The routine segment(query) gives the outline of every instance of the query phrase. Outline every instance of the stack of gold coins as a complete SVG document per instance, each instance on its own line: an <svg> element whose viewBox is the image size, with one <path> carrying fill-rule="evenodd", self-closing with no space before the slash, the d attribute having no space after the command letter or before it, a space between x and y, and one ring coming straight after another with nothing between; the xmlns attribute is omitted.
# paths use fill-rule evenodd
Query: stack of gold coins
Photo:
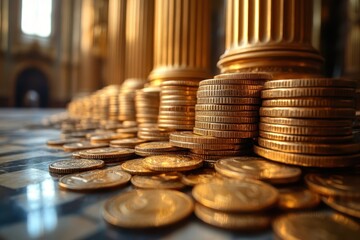
<svg viewBox="0 0 360 240"><path fill-rule="evenodd" d="M176 147L172 145L167 141L158 141L160 142L156 142L142 143L136 146L135 147L135 153L140 156L144 156L145 157L155 155L161 155L173 153L177 153L184 154L184 150L181 148Z"/></svg>
<svg viewBox="0 0 360 240"><path fill-rule="evenodd" d="M120 87L117 85L111 85L107 87L108 91L107 93L108 95L109 103L108 101L109 106L108 111L108 118L106 119L116 122L118 121L118 117L120 112L119 107L119 97Z"/></svg>
<svg viewBox="0 0 360 240"><path fill-rule="evenodd" d="M258 136L258 112L261 101L260 96L264 81L270 79L271 75L263 73L229 73L215 76L215 79L210 79L201 81L197 94L198 99L196 106L196 117L194 133L207 136L211 136L221 138L253 138Z"/></svg>
<svg viewBox="0 0 360 240"><path fill-rule="evenodd" d="M160 128L168 129L173 130L192 130L194 126L195 116L196 92L198 88L199 80L166 80L161 85L160 108L158 123Z"/></svg>
<svg viewBox="0 0 360 240"><path fill-rule="evenodd" d="M360 142L354 140L352 132L352 127L355 114L354 102L355 88L355 82L350 80L326 78L275 80L266 82L262 94L263 102L260 111L260 119L258 145L254 147L255 153L271 160L296 165L316 167L337 167L350 166L359 162L360 156Z"/></svg>
<svg viewBox="0 0 360 240"><path fill-rule="evenodd" d="M120 109L119 120L122 121L136 121L135 97L135 91L144 87L144 80L142 79L126 79L123 84L121 88L119 99L120 101Z"/></svg>
<svg viewBox="0 0 360 240"><path fill-rule="evenodd" d="M158 126L158 124L150 123L145 123L138 126L138 138L148 141L167 141L169 138L170 131L166 129L160 129Z"/></svg>
<svg viewBox="0 0 360 240"><path fill-rule="evenodd" d="M159 112L160 98L160 88L158 87L148 87L136 91L135 104L136 102L136 120L139 125L145 123L157 123L158 119Z"/></svg>

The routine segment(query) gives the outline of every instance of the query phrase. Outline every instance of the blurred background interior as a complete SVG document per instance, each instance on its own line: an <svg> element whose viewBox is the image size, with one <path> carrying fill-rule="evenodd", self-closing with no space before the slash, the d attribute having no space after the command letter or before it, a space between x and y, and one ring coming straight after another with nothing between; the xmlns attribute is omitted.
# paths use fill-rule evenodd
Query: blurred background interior
<svg viewBox="0 0 360 240"><path fill-rule="evenodd" d="M63 107L72 99L86 95L109 84L120 84L124 81L131 70L127 69L125 62L127 55L131 55L132 34L134 26L126 23L135 19L133 10L126 8L126 0L0 0L0 107L12 107L21 108L36 107L40 108ZM323 70L326 76L337 77L343 76L360 81L360 0L313 0L314 12L306 17L313 18L313 31L312 40L313 46L319 50L325 61ZM211 67L210 71L212 75L219 72L217 65L219 58L225 51L225 1L212 0L211 11L211 52L210 57ZM153 34L154 20L154 3L149 8L149 22L147 26L150 38ZM150 74L151 68L144 67L144 71ZM151 47L145 51L153 52Z"/></svg>

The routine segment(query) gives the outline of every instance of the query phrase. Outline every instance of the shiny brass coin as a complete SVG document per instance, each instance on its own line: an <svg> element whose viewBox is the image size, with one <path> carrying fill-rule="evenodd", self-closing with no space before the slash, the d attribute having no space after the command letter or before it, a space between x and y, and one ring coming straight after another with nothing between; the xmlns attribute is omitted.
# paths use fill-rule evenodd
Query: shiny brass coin
<svg viewBox="0 0 360 240"><path fill-rule="evenodd" d="M161 94L160 96L169 95L192 95L196 96L197 90L197 88L192 89L194 90L163 90L162 89Z"/></svg>
<svg viewBox="0 0 360 240"><path fill-rule="evenodd" d="M203 97L205 98L198 97L197 100L197 104L215 104L234 105L258 105L261 103L261 99L257 97L253 98L247 97Z"/></svg>
<svg viewBox="0 0 360 240"><path fill-rule="evenodd" d="M272 75L267 73L258 73L249 72L245 73L225 73L214 76L215 79L225 79L244 80L249 80L253 81L258 80L270 80L272 77Z"/></svg>
<svg viewBox="0 0 360 240"><path fill-rule="evenodd" d="M200 204L195 204L195 215L204 222L214 226L227 229L231 229L239 231L260 231L265 229L269 227L271 223L271 217L265 214L243 213L233 213L218 211L204 206Z"/></svg>
<svg viewBox="0 0 360 240"><path fill-rule="evenodd" d="M312 98L308 98L280 99L275 99L265 100L262 102L262 106L265 107L319 107L346 108L353 108L355 104L354 100L350 99L322 98L310 97Z"/></svg>
<svg viewBox="0 0 360 240"><path fill-rule="evenodd" d="M190 131L182 131L178 132L172 132L170 135L170 140L180 142L196 143L203 144L234 144L247 143L250 141L246 139L231 138L225 139L214 138L216 137L214 137L197 135Z"/></svg>
<svg viewBox="0 0 360 240"><path fill-rule="evenodd" d="M341 120L335 119L330 120L324 119L306 119L292 118L272 117L260 117L260 122L272 124L287 125L294 126L298 126L319 127L352 127L353 122L352 120L340 119Z"/></svg>
<svg viewBox="0 0 360 240"><path fill-rule="evenodd" d="M150 141L165 141L169 139L167 135L167 138L166 136L162 137L150 135L145 135L139 134L138 137L145 140Z"/></svg>
<svg viewBox="0 0 360 240"><path fill-rule="evenodd" d="M159 118L158 123L160 125L166 124L177 125L194 125L195 121L195 119L194 118L190 120L186 121L185 118L182 122L181 120L167 119Z"/></svg>
<svg viewBox="0 0 360 240"><path fill-rule="evenodd" d="M197 149L190 149L190 152L193 153L203 155L212 155L225 157L228 156L235 156L242 153L243 151L249 152L252 150L252 146L250 145L246 145L243 147L241 147L237 150L216 150L210 149L212 150L196 148Z"/></svg>
<svg viewBox="0 0 360 240"><path fill-rule="evenodd" d="M167 122L165 121L172 121L174 120L179 121L183 121L187 122L189 121L193 121L195 120L195 116L168 116L160 115L158 118L159 120Z"/></svg>
<svg viewBox="0 0 360 240"><path fill-rule="evenodd" d="M162 111L167 111L184 112L193 112L195 111L195 107L193 106L179 106L165 105L161 105L160 108L160 113L161 115Z"/></svg>
<svg viewBox="0 0 360 240"><path fill-rule="evenodd" d="M204 168L202 169L196 170L190 173L182 175L181 180L185 185L192 186L203 183L207 183L211 181L215 181L221 179L219 178L218 178L214 169L208 168Z"/></svg>
<svg viewBox="0 0 360 240"><path fill-rule="evenodd" d="M112 133L110 134L106 134L94 136L91 137L90 140L93 143L108 143L113 140L118 139L123 139L128 137L128 136L121 133Z"/></svg>
<svg viewBox="0 0 360 240"><path fill-rule="evenodd" d="M136 138L128 138L126 139L122 139L114 140L109 143L112 145L117 145L117 147L125 147L134 146L139 144L144 143L147 141L142 139Z"/></svg>
<svg viewBox="0 0 360 240"><path fill-rule="evenodd" d="M135 147L135 151L139 151L154 152L167 152L178 151L182 149L172 145L169 141L157 141L159 142L154 142L144 143L140 144Z"/></svg>
<svg viewBox="0 0 360 240"><path fill-rule="evenodd" d="M59 182L59 186L66 189L73 190L96 190L100 189L118 187L124 185L130 181L131 175L125 172L118 169L108 168L108 169L88 171L64 176L64 177L60 178Z"/></svg>
<svg viewBox="0 0 360 240"><path fill-rule="evenodd" d="M159 174L158 172L149 170L150 169L145 168L143 163L144 163L142 158L137 158L139 159L135 159L126 161L123 163L121 165L122 170L129 173L133 175L152 175Z"/></svg>
<svg viewBox="0 0 360 240"><path fill-rule="evenodd" d="M231 144L218 144L200 143L184 142L173 140L170 139L170 144L177 147L189 149L194 149L213 150L236 150L240 149L240 146Z"/></svg>
<svg viewBox="0 0 360 240"><path fill-rule="evenodd" d="M116 226L127 228L144 228L159 227L172 224L182 220L187 217L192 213L194 206L192 199L184 193L171 190L133 190L113 197L106 202L103 209L103 218L109 223Z"/></svg>
<svg viewBox="0 0 360 240"><path fill-rule="evenodd" d="M83 158L100 159L108 159L119 158L128 157L134 155L135 151L133 149L123 148L100 148L98 149L94 149L86 150L79 152L80 156L85 157Z"/></svg>
<svg viewBox="0 0 360 240"><path fill-rule="evenodd" d="M62 146L66 144L69 144L79 142L79 139L77 138L69 138L67 139L55 139L47 140L46 144L50 146Z"/></svg>
<svg viewBox="0 0 360 240"><path fill-rule="evenodd" d="M358 218L360 218L360 204L359 199L347 199L336 197L323 197L322 200L330 207L342 213Z"/></svg>
<svg viewBox="0 0 360 240"><path fill-rule="evenodd" d="M191 96L185 95L187 96L181 95L165 95L161 96L161 98L162 101L174 100L178 100L187 101L185 100L193 101L197 99L196 96L190 95Z"/></svg>
<svg viewBox="0 0 360 240"><path fill-rule="evenodd" d="M243 123L257 123L259 122L259 118L257 117L238 117L220 116L202 116L197 115L195 118L195 120L200 122L219 123L238 123L236 124Z"/></svg>
<svg viewBox="0 0 360 240"><path fill-rule="evenodd" d="M170 152L171 151L167 151L161 152L162 151L157 152L153 152L145 151L136 150L135 153L139 156L146 157L159 155L174 154L178 154L182 155L187 153L186 152L185 150L172 151Z"/></svg>
<svg viewBox="0 0 360 240"><path fill-rule="evenodd" d="M334 88L311 87L307 88L282 88L263 90L261 93L261 97L264 99L284 98L311 97L338 97L351 98L355 96L355 89L351 88Z"/></svg>
<svg viewBox="0 0 360 240"><path fill-rule="evenodd" d="M138 128L136 127L130 127L126 128L123 128L117 129L117 132L123 134L124 137L122 138L127 138L131 135L129 134L136 134L138 130Z"/></svg>
<svg viewBox="0 0 360 240"><path fill-rule="evenodd" d="M252 131L223 131L204 129L194 127L193 130L195 134L199 134L200 135L216 137L221 138L253 138L258 136L258 132L256 131L250 132Z"/></svg>
<svg viewBox="0 0 360 240"><path fill-rule="evenodd" d="M199 88L197 86L191 87L193 86L162 86L161 89L161 91L168 90L174 90L189 91L195 91Z"/></svg>
<svg viewBox="0 0 360 240"><path fill-rule="evenodd" d="M225 123L217 123L203 122L197 121L195 122L195 126L196 128L207 129L217 130L228 131L256 131L258 128L258 124L245 124Z"/></svg>
<svg viewBox="0 0 360 240"><path fill-rule="evenodd" d="M65 159L63 160L59 160L50 164L49 167L49 172L54 173L66 174L70 173L74 173L78 172L91 170L99 168L102 168L104 165L104 161L100 160L84 159Z"/></svg>
<svg viewBox="0 0 360 240"><path fill-rule="evenodd" d="M305 78L301 79L294 79L276 80L272 80L265 82L264 87L265 89L282 88L292 88L313 87L344 87L355 88L356 86L356 81L343 79L331 78Z"/></svg>
<svg viewBox="0 0 360 240"><path fill-rule="evenodd" d="M161 173L156 175L146 176L142 176L136 175L132 177L131 182L133 185L139 188L152 189L181 189L185 187L185 186L181 181L181 176L178 174L174 172L169 172L171 173Z"/></svg>
<svg viewBox="0 0 360 240"><path fill-rule="evenodd" d="M340 240L347 239L356 239L360 234L360 225L352 220L343 216L339 214L330 213L322 212L311 212L307 213L294 213L286 215L281 216L277 218L273 221L272 227L274 232L279 239L336 239Z"/></svg>
<svg viewBox="0 0 360 240"><path fill-rule="evenodd" d="M244 90L262 90L264 86L260 85L228 85L220 84L218 85L201 85L198 89L198 91L209 91L228 90L237 90L235 91Z"/></svg>
<svg viewBox="0 0 360 240"><path fill-rule="evenodd" d="M144 160L144 166L151 170L158 171L185 171L192 170L198 168L202 166L202 160L183 155L168 154L166 155L162 155L146 157Z"/></svg>
<svg viewBox="0 0 360 240"><path fill-rule="evenodd" d="M161 128L177 130L192 130L194 126L192 123L192 125L188 124L189 125L175 124L171 124L159 123L159 127Z"/></svg>
<svg viewBox="0 0 360 240"><path fill-rule="evenodd" d="M288 188L278 189L280 194L279 196L278 207L283 210L302 210L314 208L320 204L320 196L317 194L307 189L299 187L294 187L296 188Z"/></svg>
<svg viewBox="0 0 360 240"><path fill-rule="evenodd" d="M245 79L228 79L222 78L216 79L210 79L204 80L200 82L199 86L204 86L223 85L229 85L233 86L235 85L242 86L247 87L243 85L261 85L261 87L264 83L264 80L255 79L251 80Z"/></svg>
<svg viewBox="0 0 360 240"><path fill-rule="evenodd" d="M352 108L317 108L287 107L260 107L260 116L265 117L269 117L302 118L317 118L321 119L328 118L336 118L340 119L349 118L354 118L355 114L355 110Z"/></svg>
<svg viewBox="0 0 360 240"><path fill-rule="evenodd" d="M230 90L216 90L212 91L208 90L201 90L197 91L197 96L198 98L215 97L248 97L253 98L260 97L261 95L261 90L238 90L234 89L232 90L228 89Z"/></svg>
<svg viewBox="0 0 360 240"><path fill-rule="evenodd" d="M271 160L287 164L310 167L326 167L330 168L335 167L346 167L354 165L357 163L360 156L360 154L347 155L335 156L325 156L309 155L303 154L287 153L283 152L269 149L254 145L254 152L258 155Z"/></svg>
<svg viewBox="0 0 360 240"><path fill-rule="evenodd" d="M161 85L162 87L167 86L185 86L196 87L198 86L200 81L196 80L168 80L164 81Z"/></svg>
<svg viewBox="0 0 360 240"><path fill-rule="evenodd" d="M106 143L92 143L88 141L84 141L82 142L77 142L63 145L63 150L66 151L75 151L88 149L99 148L106 147L109 145Z"/></svg>
<svg viewBox="0 0 360 240"><path fill-rule="evenodd" d="M217 160L221 159L225 157L231 157L229 156L212 155L210 154L199 154L190 152L192 153L188 154L192 157L204 160L204 166L206 166L205 163L205 161L211 160ZM235 155L230 155L233 156L241 156L250 154L252 152L246 151L242 152L240 152ZM211 168L214 168L214 166L211 166ZM214 161L215 164L216 161Z"/></svg>
<svg viewBox="0 0 360 240"><path fill-rule="evenodd" d="M318 127L298 126L294 126L282 125L274 124L260 123L259 126L259 130L262 131L285 134L294 135L318 136L347 136L352 134L352 128L346 127L338 128L340 127Z"/></svg>
<svg viewBox="0 0 360 240"><path fill-rule="evenodd" d="M258 137L258 145L269 149L278 150L283 152L296 153L316 155L340 155L345 154L360 153L360 142L356 143L357 142L346 143L326 144L316 143L294 142L289 142L273 140Z"/></svg>
<svg viewBox="0 0 360 240"><path fill-rule="evenodd" d="M194 100L162 100L161 104L164 105L181 106L193 106L197 103L196 99L192 99Z"/></svg>
<svg viewBox="0 0 360 240"><path fill-rule="evenodd" d="M201 116L206 116L219 117L217 116L226 117L258 117L259 115L259 111L228 111L230 112L224 111L201 111L197 110L196 113L196 117Z"/></svg>
<svg viewBox="0 0 360 240"><path fill-rule="evenodd" d="M359 193L360 186L360 176L356 175L324 174L309 174L305 176L305 181L308 186L311 190L316 192L322 195L338 197L353 198L360 198L360 191Z"/></svg>
<svg viewBox="0 0 360 240"><path fill-rule="evenodd" d="M259 181L251 180L247 180L226 180L219 182L219 181L196 185L192 190L192 194L196 201L207 207L221 211L246 212L260 211L272 207L278 199L278 192L274 187Z"/></svg>
<svg viewBox="0 0 360 240"><path fill-rule="evenodd" d="M253 105L225 105L207 104L198 104L195 106L195 110L198 111L257 111L259 110L259 106Z"/></svg>
<svg viewBox="0 0 360 240"><path fill-rule="evenodd" d="M299 168L271 162L267 161L263 158L259 157L233 157L231 158L220 159L215 165L215 170L221 174L230 178L243 179L248 178L261 180L269 182L273 184L280 184L294 182L298 181L301 175L301 171Z"/></svg>
<svg viewBox="0 0 360 240"><path fill-rule="evenodd" d="M195 110L193 109L194 110L184 112L182 111L165 111L161 110L159 113L159 117L163 118L168 117L177 117L175 118L182 117L190 117L194 118L195 116Z"/></svg>
<svg viewBox="0 0 360 240"><path fill-rule="evenodd" d="M343 136L310 136L292 135L276 133L263 131L260 131L259 134L260 137L268 139L281 141L290 142L297 142L318 143L346 143L350 142L354 140L354 136L353 135Z"/></svg>

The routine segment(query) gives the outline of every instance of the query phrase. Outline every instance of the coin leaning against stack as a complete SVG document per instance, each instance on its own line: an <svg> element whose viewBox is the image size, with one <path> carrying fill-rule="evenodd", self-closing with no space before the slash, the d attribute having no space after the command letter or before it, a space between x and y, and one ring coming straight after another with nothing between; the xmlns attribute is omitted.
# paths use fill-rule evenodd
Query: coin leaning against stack
<svg viewBox="0 0 360 240"><path fill-rule="evenodd" d="M306 79L273 80L265 83L262 93L263 102L260 111L260 119L258 145L254 147L255 153L271 160L296 165L316 167L335 167L350 166L359 162L360 156L360 143L354 140L352 133L352 125L355 114L354 102L355 88L355 82L350 80L326 78L310 78Z"/></svg>

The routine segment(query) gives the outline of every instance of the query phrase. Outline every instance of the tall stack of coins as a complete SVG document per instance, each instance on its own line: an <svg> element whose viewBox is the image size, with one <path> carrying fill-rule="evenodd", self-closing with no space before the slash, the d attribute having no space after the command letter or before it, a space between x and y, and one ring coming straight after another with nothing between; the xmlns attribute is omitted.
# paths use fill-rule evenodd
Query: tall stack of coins
<svg viewBox="0 0 360 240"><path fill-rule="evenodd" d="M259 155L271 160L296 165L316 167L335 167L350 166L359 162L360 156L360 142L355 141L352 132L352 126L355 115L354 99L355 93L355 82L349 80L325 78L299 79L277 80L269 81L265 83L262 93L263 102L260 111L260 119L258 145L254 147L254 151Z"/></svg>
<svg viewBox="0 0 360 240"><path fill-rule="evenodd" d="M116 85L112 85L111 88L109 88L107 93L108 97L108 105L109 103L108 110L108 116L107 120L112 120L110 121L116 122L118 121L118 117L120 112L119 109L119 97L120 87Z"/></svg>
<svg viewBox="0 0 360 240"><path fill-rule="evenodd" d="M158 119L159 112L160 98L160 88L158 87L148 87L136 91L135 103L136 107L136 120L138 124L139 125L145 123L157 123Z"/></svg>
<svg viewBox="0 0 360 240"><path fill-rule="evenodd" d="M161 85L160 108L158 123L160 128L172 130L192 130L194 126L195 118L195 109L194 107L196 103L196 92L198 88L199 81L195 80L191 81L191 80L170 80L164 81Z"/></svg>
<svg viewBox="0 0 360 240"><path fill-rule="evenodd" d="M120 97L119 95L120 105L120 109L119 120L122 121L136 121L135 97L135 91L144 87L144 80L140 79L128 79L126 80L125 80L121 88Z"/></svg>

